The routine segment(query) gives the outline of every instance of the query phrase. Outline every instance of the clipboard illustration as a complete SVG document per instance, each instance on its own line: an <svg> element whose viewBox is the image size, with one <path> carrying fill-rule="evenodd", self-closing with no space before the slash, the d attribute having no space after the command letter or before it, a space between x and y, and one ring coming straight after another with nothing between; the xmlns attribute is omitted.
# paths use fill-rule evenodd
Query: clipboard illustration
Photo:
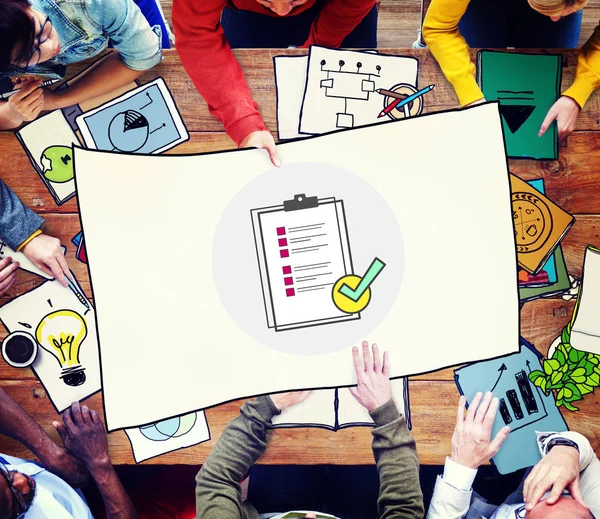
<svg viewBox="0 0 600 519"><path fill-rule="evenodd" d="M265 310L268 328L273 328L276 332L342 322L360 319L360 312L348 313L339 310L334 303L332 296L333 287L340 278L353 274L353 266L343 201L334 197L320 198L297 193L293 199L285 201L280 205L252 209L251 214Z"/></svg>

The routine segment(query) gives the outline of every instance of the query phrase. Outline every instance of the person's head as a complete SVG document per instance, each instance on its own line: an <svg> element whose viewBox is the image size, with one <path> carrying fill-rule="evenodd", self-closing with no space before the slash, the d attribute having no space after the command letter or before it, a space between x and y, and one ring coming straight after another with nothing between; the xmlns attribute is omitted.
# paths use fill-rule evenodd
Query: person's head
<svg viewBox="0 0 600 519"><path fill-rule="evenodd" d="M266 7L275 13L280 16L284 16L290 13L294 7L296 7L304 4L309 0L257 0L260 4Z"/></svg>
<svg viewBox="0 0 600 519"><path fill-rule="evenodd" d="M531 510L526 515L526 519L563 519L567 518L572 519L594 519L589 510L573 499L567 496L561 496L555 504L551 505L547 504L546 500L541 501Z"/></svg>
<svg viewBox="0 0 600 519"><path fill-rule="evenodd" d="M22 516L30 507L35 494L35 482L32 477L15 471L10 472L5 465L0 462L0 519L15 519Z"/></svg>
<svg viewBox="0 0 600 519"><path fill-rule="evenodd" d="M529 4L533 9L546 16L550 17L552 21L558 21L563 17L567 16L584 8L590 0L528 0Z"/></svg>
<svg viewBox="0 0 600 519"><path fill-rule="evenodd" d="M51 23L46 23L48 17L31 7L27 0L0 0L0 71L6 71L11 64L21 67L26 67L28 63L33 64L41 63L56 56L60 50L60 38Z"/></svg>

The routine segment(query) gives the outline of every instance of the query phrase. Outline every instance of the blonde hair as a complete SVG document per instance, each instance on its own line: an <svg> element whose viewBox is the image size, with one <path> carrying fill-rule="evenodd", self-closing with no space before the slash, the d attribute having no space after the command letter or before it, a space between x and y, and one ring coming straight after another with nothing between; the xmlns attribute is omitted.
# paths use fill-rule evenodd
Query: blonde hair
<svg viewBox="0 0 600 519"><path fill-rule="evenodd" d="M584 8L588 4L589 0L528 0L529 5L535 10L545 15L550 16L560 15L564 10L573 7L578 11Z"/></svg>

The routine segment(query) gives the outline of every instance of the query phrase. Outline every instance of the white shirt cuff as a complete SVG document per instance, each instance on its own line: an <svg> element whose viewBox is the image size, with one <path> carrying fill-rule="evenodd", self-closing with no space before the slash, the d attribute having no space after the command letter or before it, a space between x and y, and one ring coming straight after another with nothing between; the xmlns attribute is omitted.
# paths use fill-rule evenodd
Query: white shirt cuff
<svg viewBox="0 0 600 519"><path fill-rule="evenodd" d="M462 465L453 461L447 456L445 463L443 477L443 481L460 490L469 491L471 488L477 473L477 469L473 469Z"/></svg>

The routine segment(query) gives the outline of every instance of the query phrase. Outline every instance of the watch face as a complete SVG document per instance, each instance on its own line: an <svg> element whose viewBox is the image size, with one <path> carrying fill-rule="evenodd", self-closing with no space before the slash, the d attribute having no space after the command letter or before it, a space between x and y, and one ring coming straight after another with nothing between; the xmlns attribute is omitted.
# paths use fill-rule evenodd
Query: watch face
<svg viewBox="0 0 600 519"><path fill-rule="evenodd" d="M545 243L548 239L552 231L552 216L548 205L540 198L534 194L523 192L517 192L512 194L512 203L516 245L518 253L530 253L539 250Z"/></svg>

